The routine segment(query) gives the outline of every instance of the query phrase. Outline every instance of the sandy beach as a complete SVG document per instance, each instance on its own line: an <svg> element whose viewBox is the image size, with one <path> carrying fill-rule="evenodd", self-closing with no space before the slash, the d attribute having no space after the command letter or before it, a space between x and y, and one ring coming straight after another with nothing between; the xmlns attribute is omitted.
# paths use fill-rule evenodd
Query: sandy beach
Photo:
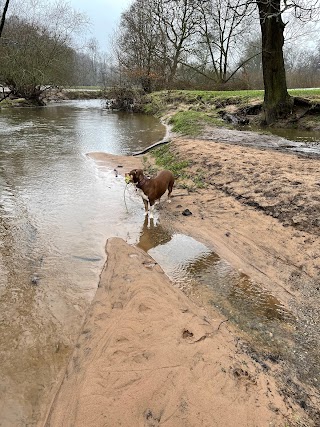
<svg viewBox="0 0 320 427"><path fill-rule="evenodd" d="M110 239L106 245L107 258L98 289L61 385L47 414L45 426L161 426L316 426L319 421L319 397L318 378L300 378L298 365L295 371L282 360L258 359L238 343L249 338L213 308L174 287L154 260L142 251L118 239ZM163 203L158 207L162 221L206 244L232 265L263 285L272 294L295 316L298 333L310 340L310 361L318 358L320 259L319 217L320 193L319 159L251 146L232 145L209 139L194 139L172 138L171 149L182 159L191 159L191 170L204 172L206 188L183 193L177 182L171 205ZM91 158L123 174L132 168L142 166L142 157L122 157L92 152ZM186 208L193 213L187 217L181 214Z"/></svg>

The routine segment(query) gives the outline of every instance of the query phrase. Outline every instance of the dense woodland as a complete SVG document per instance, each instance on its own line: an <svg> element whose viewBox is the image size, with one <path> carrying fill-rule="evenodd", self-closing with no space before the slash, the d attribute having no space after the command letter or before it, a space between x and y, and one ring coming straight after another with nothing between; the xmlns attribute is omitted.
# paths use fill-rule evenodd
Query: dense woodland
<svg viewBox="0 0 320 427"><path fill-rule="evenodd" d="M266 37L271 31L273 45L278 39L280 58L283 50L287 87L320 87L320 43L317 19L319 15L319 1L235 0L135 0L122 15L120 25L116 28L111 52L102 53L94 39L85 40L78 37L88 28L86 17L75 11L67 3L59 2L51 5L43 1L25 1L23 7L15 0L0 0L1 25L0 44L0 83L2 87L8 87L15 96L38 99L43 88L49 86L82 85L96 85L105 87L117 85L142 88L146 92L161 89L262 89L267 84L264 78L263 57L268 52L263 43L269 43ZM269 56L264 62L268 65L274 58Z"/></svg>

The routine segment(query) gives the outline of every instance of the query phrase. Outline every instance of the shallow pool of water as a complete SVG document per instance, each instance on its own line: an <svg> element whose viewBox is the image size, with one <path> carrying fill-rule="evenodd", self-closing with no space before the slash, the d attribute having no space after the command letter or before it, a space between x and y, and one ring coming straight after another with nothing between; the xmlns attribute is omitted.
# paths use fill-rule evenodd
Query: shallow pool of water
<svg viewBox="0 0 320 427"><path fill-rule="evenodd" d="M281 138L278 142L279 148L285 150L300 153L307 155L320 155L320 131L318 130L313 131L311 130L296 129L286 128L279 128L267 127L267 133ZM261 129L256 128L255 131L261 131Z"/></svg>
<svg viewBox="0 0 320 427"><path fill-rule="evenodd" d="M272 294L260 284L254 281L243 273L235 269L228 263L207 247L189 236L183 235L163 227L159 222L145 220L139 239L138 246L145 250L159 263L166 273L173 281L174 285L178 287L198 304L204 307L215 315L215 310L224 315L226 320L236 325L242 336L249 342L250 352L265 367L263 360L275 362L280 361L286 367L289 381L297 376L301 380L313 385L317 388L320 381L319 356L319 343L313 342L312 333L308 332L302 322Z"/></svg>
<svg viewBox="0 0 320 427"><path fill-rule="evenodd" d="M251 332L253 328L260 333L259 341L264 340L264 334L267 334L267 340L278 344L285 339L289 338L288 333L295 319L291 312L286 309L278 299L260 285L252 280L246 275L233 268L229 263L222 259L207 247L189 236L175 233L170 234L159 225L150 225L142 231L138 245L144 249L148 248L148 252L161 266L174 283L188 295L208 306L212 305L246 332ZM152 247L150 242L154 236L157 236Z"/></svg>

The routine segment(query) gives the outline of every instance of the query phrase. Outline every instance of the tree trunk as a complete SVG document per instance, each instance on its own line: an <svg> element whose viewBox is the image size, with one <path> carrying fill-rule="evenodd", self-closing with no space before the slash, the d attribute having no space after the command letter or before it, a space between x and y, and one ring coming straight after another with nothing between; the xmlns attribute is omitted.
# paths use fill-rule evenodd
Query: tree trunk
<svg viewBox="0 0 320 427"><path fill-rule="evenodd" d="M280 118L286 116L292 112L293 100L289 95L287 89L283 52L284 37L283 34L285 26L282 20L280 10L280 0L257 0L259 12L262 40L262 60L264 87L265 91L264 100L265 122L270 124Z"/></svg>

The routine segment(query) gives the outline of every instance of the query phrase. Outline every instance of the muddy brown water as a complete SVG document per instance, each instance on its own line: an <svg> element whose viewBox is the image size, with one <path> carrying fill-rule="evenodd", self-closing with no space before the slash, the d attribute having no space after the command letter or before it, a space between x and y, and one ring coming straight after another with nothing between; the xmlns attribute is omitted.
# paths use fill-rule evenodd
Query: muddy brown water
<svg viewBox="0 0 320 427"><path fill-rule="evenodd" d="M181 289L194 298L218 308L228 319L250 334L275 357L290 358L304 350L294 340L294 316L272 295L221 259L207 247L191 238L164 227L158 213L153 222L144 217L142 203L131 187L124 196L125 182L114 171L96 164L84 155L91 151L102 151L117 154L129 154L141 150L164 137L165 128L153 117L106 112L100 100L65 102L38 109L1 110L0 119L0 237L0 426L34 426L47 401L58 374L65 365L81 326L84 313L94 295L105 258L104 246L107 238L113 236L123 237L128 243L136 244L150 254Z"/></svg>

